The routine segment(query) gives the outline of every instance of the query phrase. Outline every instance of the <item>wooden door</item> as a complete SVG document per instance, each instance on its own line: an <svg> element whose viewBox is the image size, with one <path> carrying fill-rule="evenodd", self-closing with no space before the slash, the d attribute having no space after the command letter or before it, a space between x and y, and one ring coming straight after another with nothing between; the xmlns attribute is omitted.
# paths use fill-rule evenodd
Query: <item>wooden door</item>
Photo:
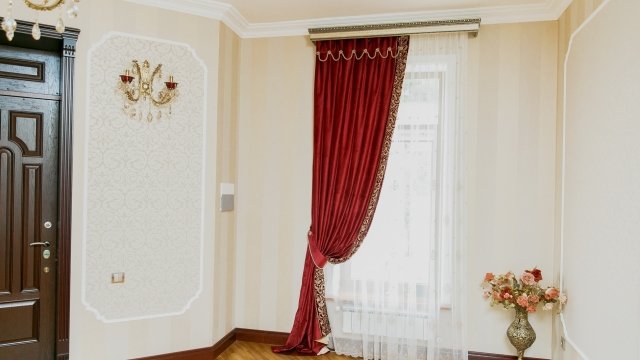
<svg viewBox="0 0 640 360"><path fill-rule="evenodd" d="M16 91L8 89L12 82L30 81L14 77L10 82L0 79L0 359L41 360L50 360L54 358L57 237L58 185L58 130L60 106L55 93L45 94L25 91L46 87L55 88L44 79L37 84L13 87ZM4 54L0 48L0 65ZM0 66L0 77L4 74Z"/></svg>

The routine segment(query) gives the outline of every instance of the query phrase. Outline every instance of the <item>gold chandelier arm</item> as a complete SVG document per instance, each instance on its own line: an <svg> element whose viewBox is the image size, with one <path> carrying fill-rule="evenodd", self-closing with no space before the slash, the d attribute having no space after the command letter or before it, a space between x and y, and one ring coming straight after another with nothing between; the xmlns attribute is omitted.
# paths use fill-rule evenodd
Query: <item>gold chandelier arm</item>
<svg viewBox="0 0 640 360"><path fill-rule="evenodd" d="M151 89L150 94L150 98L152 102L155 106L164 106L169 104L173 100L175 96L175 92L165 90L165 89L161 90L158 94L158 98L156 99L153 94L153 86L154 80L157 76L161 77L161 72L162 64L157 65L152 74L150 83Z"/></svg>
<svg viewBox="0 0 640 360"><path fill-rule="evenodd" d="M142 83L140 66L137 60L134 60L133 63L134 69L134 73L136 77L138 85L137 84L137 89L125 90L125 94L127 98L130 102L136 102L139 100L141 92L140 88Z"/></svg>
<svg viewBox="0 0 640 360"><path fill-rule="evenodd" d="M65 0L54 0L50 3L49 4L47 0L46 2L45 0L43 4L37 4L32 2L32 0L24 0L25 4L30 8L39 11L49 11L53 10L57 8L65 3Z"/></svg>
<svg viewBox="0 0 640 360"><path fill-rule="evenodd" d="M157 65L153 72L151 76L151 83L153 83L153 78L154 80L157 75L160 75L161 67L162 69L162 64L158 64L160 65Z"/></svg>
<svg viewBox="0 0 640 360"><path fill-rule="evenodd" d="M173 101L176 93L173 91L162 90L159 94L159 99L155 99L152 94L151 99L152 103L156 106L163 106L167 105Z"/></svg>
<svg viewBox="0 0 640 360"><path fill-rule="evenodd" d="M150 78L149 79L149 95L153 103L157 105L158 100L155 100L153 96L153 89L154 81L156 77L157 76L161 77L161 72L162 64L158 64L153 71Z"/></svg>
<svg viewBox="0 0 640 360"><path fill-rule="evenodd" d="M135 91L133 90L127 90L126 89L125 94L127 98L130 102L137 102L139 99L139 92L137 97L136 95L135 97Z"/></svg>

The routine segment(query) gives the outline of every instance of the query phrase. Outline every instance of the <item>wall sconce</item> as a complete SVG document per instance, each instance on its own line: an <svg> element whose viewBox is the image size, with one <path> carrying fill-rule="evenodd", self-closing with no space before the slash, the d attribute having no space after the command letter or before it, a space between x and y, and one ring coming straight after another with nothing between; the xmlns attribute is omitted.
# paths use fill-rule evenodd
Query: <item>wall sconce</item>
<svg viewBox="0 0 640 360"><path fill-rule="evenodd" d="M165 82L163 87L160 83L161 90L155 93L153 88L161 82L162 74L162 64L157 65L152 72L148 60L145 60L141 67L137 60L133 60L131 70L125 70L124 74L119 75L120 79L118 89L122 94L124 103L123 106L123 111L131 118L143 119L143 113L145 113L145 120L150 123L153 119L160 120L163 116L164 110L168 108L168 116L171 117L171 104L179 94L177 88L178 83L174 81L173 76L169 76L169 80Z"/></svg>

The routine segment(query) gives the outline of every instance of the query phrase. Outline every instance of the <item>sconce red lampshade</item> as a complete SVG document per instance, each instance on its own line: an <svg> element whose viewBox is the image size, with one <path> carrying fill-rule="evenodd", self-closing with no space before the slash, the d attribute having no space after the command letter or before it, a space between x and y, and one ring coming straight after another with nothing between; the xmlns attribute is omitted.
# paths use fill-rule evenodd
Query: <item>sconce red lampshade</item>
<svg viewBox="0 0 640 360"><path fill-rule="evenodd" d="M131 83L133 81L134 77L129 75L123 74L124 75L119 75L122 82L125 83Z"/></svg>
<svg viewBox="0 0 640 360"><path fill-rule="evenodd" d="M176 89L178 84L179 83L174 82L174 78L171 74L169 77L169 81L167 82L165 82L167 89L172 90Z"/></svg>

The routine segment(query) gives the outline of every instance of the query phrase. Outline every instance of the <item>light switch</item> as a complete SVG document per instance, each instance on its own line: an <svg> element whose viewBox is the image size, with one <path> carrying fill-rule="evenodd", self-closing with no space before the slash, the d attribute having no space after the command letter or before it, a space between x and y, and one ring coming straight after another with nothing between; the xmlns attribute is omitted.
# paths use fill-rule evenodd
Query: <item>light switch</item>
<svg viewBox="0 0 640 360"><path fill-rule="evenodd" d="M228 183L220 183L220 211L224 212L227 211L234 211L234 202L235 188L234 184Z"/></svg>
<svg viewBox="0 0 640 360"><path fill-rule="evenodd" d="M119 272L115 273L112 273L111 278L111 283L124 283L125 279L125 273L123 272Z"/></svg>

